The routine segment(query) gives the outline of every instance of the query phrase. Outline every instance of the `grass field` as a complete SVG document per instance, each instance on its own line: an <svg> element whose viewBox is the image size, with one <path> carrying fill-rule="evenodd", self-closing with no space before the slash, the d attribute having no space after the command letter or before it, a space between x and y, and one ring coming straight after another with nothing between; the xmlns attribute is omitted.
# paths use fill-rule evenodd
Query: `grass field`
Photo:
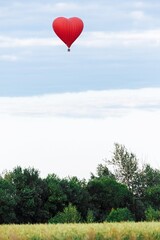
<svg viewBox="0 0 160 240"><path fill-rule="evenodd" d="M102 240L137 240L135 239L142 240L149 240L160 239L160 223L156 222L146 223L145 222L141 223L131 223L112 223L90 224L60 224L54 225L50 224L28 225L0 225L0 240Z"/></svg>

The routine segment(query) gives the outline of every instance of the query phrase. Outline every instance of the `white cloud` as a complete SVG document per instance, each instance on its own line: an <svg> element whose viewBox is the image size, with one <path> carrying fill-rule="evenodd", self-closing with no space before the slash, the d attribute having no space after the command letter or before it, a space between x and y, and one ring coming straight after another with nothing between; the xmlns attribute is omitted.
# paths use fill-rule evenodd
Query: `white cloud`
<svg viewBox="0 0 160 240"><path fill-rule="evenodd" d="M52 38L18 38L8 37L0 36L0 48L14 48L31 47L35 47L52 46L57 46L61 44L61 42Z"/></svg>
<svg viewBox="0 0 160 240"><path fill-rule="evenodd" d="M146 111L160 111L160 88L145 88L147 89L123 90L114 90L94 91L90 91L74 93L65 93L46 95L30 97L0 97L0 115L6 115L31 116L35 117L36 116L43 117L47 116L58 117L93 118L100 118L125 116L130 113L134 112L135 110Z"/></svg>
<svg viewBox="0 0 160 240"><path fill-rule="evenodd" d="M156 29L158 30L150 30L138 32L133 31L127 32L105 32L101 31L97 32L83 32L79 39L77 40L78 44L83 46L86 47L98 47L100 48L116 46L121 48L124 47L159 47L160 45L160 29ZM40 47L50 47L55 46L62 45L62 41L58 39L58 37L53 35L53 38L16 38L10 37L0 36L0 48L9 48Z"/></svg>
<svg viewBox="0 0 160 240"><path fill-rule="evenodd" d="M160 45L160 30L146 30L148 31L134 32L136 31L130 32L96 32L86 33L86 35L81 41L81 43L88 46L89 47L100 47L100 48L104 47L108 47L117 46L122 48L123 47L149 47L159 47Z"/></svg>

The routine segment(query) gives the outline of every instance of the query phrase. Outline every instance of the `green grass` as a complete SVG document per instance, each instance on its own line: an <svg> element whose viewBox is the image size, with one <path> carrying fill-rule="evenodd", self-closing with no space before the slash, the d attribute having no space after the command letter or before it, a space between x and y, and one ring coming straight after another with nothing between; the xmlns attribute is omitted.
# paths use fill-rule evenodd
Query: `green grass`
<svg viewBox="0 0 160 240"><path fill-rule="evenodd" d="M160 240L160 223L156 222L142 222L138 223L130 222L125 223L117 223L83 224L50 224L28 225L0 225L0 240L156 240Z"/></svg>

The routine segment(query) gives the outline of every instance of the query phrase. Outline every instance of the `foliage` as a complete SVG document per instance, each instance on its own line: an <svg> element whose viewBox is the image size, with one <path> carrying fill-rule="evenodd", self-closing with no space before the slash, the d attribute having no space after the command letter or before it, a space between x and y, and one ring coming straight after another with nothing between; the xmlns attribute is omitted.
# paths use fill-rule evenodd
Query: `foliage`
<svg viewBox="0 0 160 240"><path fill-rule="evenodd" d="M76 177L73 177L69 178L65 178L60 181L60 185L63 190L64 195L65 193L66 199L66 206L70 203L75 206L80 213L82 217L82 218L86 218L87 212L89 206L89 202L90 196L87 189L86 181L84 180L80 180Z"/></svg>
<svg viewBox="0 0 160 240"><path fill-rule="evenodd" d="M160 170L156 169L154 169L148 164L144 164L141 171L140 171L136 174L137 176L134 183L136 190L136 195L143 198L145 195L146 190L151 187L156 187L154 186L160 185Z"/></svg>
<svg viewBox="0 0 160 240"><path fill-rule="evenodd" d="M147 187L152 187L156 185L160 185L160 170L156 169L153 169L149 164L145 164L147 165L144 165L144 171L143 169L145 184Z"/></svg>
<svg viewBox="0 0 160 240"><path fill-rule="evenodd" d="M94 210L96 221L102 221L106 218L106 213L109 213L112 208L124 207L129 206L132 202L132 195L125 185L122 184L117 182L113 179L104 177L100 178L96 178L92 179L88 182L88 191L91 197L90 204L90 209Z"/></svg>
<svg viewBox="0 0 160 240"><path fill-rule="evenodd" d="M115 180L115 177L113 173L109 170L107 166L102 164L98 164L97 169L97 177L101 178L102 177L111 178ZM96 177L92 172L91 174L91 178L96 178Z"/></svg>
<svg viewBox="0 0 160 240"><path fill-rule="evenodd" d="M152 168L149 164L143 165L142 169L138 169L138 161L136 157L133 153L129 153L125 146L116 143L112 159L105 162L112 165L114 169L114 174L109 170L108 165L98 164L96 175L92 174L90 178L86 181L85 179L81 180L74 176L61 179L54 174L50 174L44 179L40 178L39 171L33 168L22 168L18 166L9 172L5 172L0 178L0 224L9 223L16 223L20 224L25 223L47 223L49 219L59 222L60 220L54 220L59 219L64 218L64 212L69 205L74 206L81 217L81 221L86 222L103 222L106 218L106 214L109 214L112 208L128 208L133 214L136 221L144 221L145 218L150 219L152 215L156 217L160 207L160 170ZM153 210L148 211L149 205Z"/></svg>
<svg viewBox="0 0 160 240"><path fill-rule="evenodd" d="M67 208L66 206L63 212L61 212L57 213L54 217L49 220L49 223L77 223L81 221L81 217L79 212L77 211L76 207L71 204L69 204Z"/></svg>
<svg viewBox="0 0 160 240"><path fill-rule="evenodd" d="M88 209L86 220L87 223L93 223L95 219L94 216L94 214L92 210Z"/></svg>
<svg viewBox="0 0 160 240"><path fill-rule="evenodd" d="M121 145L117 143L115 143L115 149L113 153L113 156L111 160L106 160L106 162L114 167L115 176L118 181L124 184L133 192L134 192L134 182L136 178L138 170L138 161L136 157L133 153L129 153L125 147L124 145Z"/></svg>
<svg viewBox="0 0 160 240"><path fill-rule="evenodd" d="M7 179L0 178L0 224L5 223L10 224L8 223L13 223L17 221L15 213L16 202L15 195L15 190L14 185L6 180Z"/></svg>
<svg viewBox="0 0 160 240"><path fill-rule="evenodd" d="M133 197L133 206L132 211L134 214L135 221L144 221L145 219L145 208L146 210L145 206L145 202L143 200L138 197Z"/></svg>
<svg viewBox="0 0 160 240"><path fill-rule="evenodd" d="M47 214L44 208L44 204L46 200L46 186L43 181L39 176L39 172L33 168L23 169L21 167L17 167L12 171L14 172L7 173L3 178L10 182L10 184L13 184L15 189L14 194L14 200L16 201L15 212L15 213L18 223L32 223L43 222L47 219Z"/></svg>
<svg viewBox="0 0 160 240"><path fill-rule="evenodd" d="M146 221L159 221L160 219L160 211L158 210L156 210L150 206L146 209L145 213L146 219Z"/></svg>
<svg viewBox="0 0 160 240"><path fill-rule="evenodd" d="M66 206L67 198L67 197L62 188L60 182L61 184L61 180L54 174L49 174L45 180L46 183L48 188L47 196L47 202L45 204L45 208L47 209L50 218L54 216L59 212L63 211L64 207Z"/></svg>
<svg viewBox="0 0 160 240"><path fill-rule="evenodd" d="M112 209L108 216L107 215L107 219L105 219L109 222L114 222L129 221L134 221L133 215L132 215L131 211L127 208L119 208L115 209Z"/></svg>
<svg viewBox="0 0 160 240"><path fill-rule="evenodd" d="M154 208L160 209L160 185L156 185L152 187L148 187L145 192L145 200L147 204L152 206Z"/></svg>

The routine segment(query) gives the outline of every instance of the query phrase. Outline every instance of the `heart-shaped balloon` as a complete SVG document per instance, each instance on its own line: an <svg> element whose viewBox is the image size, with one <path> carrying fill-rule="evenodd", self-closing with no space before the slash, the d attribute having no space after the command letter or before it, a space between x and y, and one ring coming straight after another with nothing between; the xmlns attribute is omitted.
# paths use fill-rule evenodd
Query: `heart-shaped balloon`
<svg viewBox="0 0 160 240"><path fill-rule="evenodd" d="M68 50L70 50L70 48L74 41L78 38L82 31L84 26L83 21L79 18L75 17L69 18L61 17L59 17L55 19L52 24L53 29L57 36L68 46Z"/></svg>

